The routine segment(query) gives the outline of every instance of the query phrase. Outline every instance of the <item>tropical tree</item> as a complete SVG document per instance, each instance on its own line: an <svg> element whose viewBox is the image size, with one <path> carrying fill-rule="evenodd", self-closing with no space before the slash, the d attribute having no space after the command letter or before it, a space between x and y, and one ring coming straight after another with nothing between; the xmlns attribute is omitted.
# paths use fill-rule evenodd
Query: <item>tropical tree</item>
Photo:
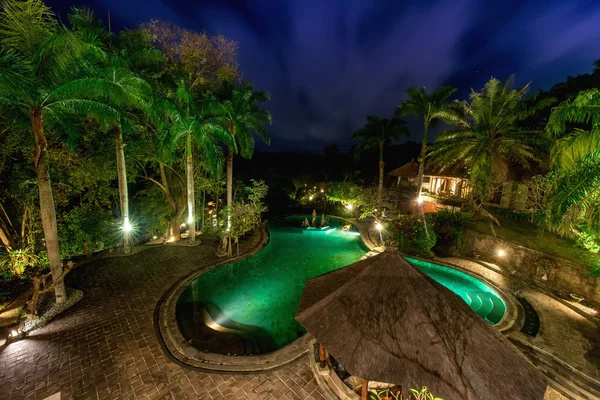
<svg viewBox="0 0 600 400"><path fill-rule="evenodd" d="M443 169L454 166L462 166L470 169L471 203L475 213L487 215L497 221L482 206L489 200L492 182L506 180L509 164L516 163L528 168L531 162L540 162L540 155L546 151L548 142L541 132L522 126L519 122L526 118L532 110L527 110L522 100L529 86L513 90L513 78L509 79L504 85L497 79L491 78L480 92L471 92L470 102L455 103L454 107L440 113L440 117L453 123L457 128L443 132L438 138L430 154L432 161L440 165Z"/></svg>
<svg viewBox="0 0 600 400"><path fill-rule="evenodd" d="M582 91L574 100L564 102L553 109L546 128L547 135L556 140L551 153L551 160L556 172L556 176L550 196L549 225L560 234L586 241L590 235L592 239L600 237L600 111L600 92L596 89Z"/></svg>
<svg viewBox="0 0 600 400"><path fill-rule="evenodd" d="M382 201L384 177L384 148L390 145L393 140L397 140L401 137L410 137L410 132L404 121L398 118L387 119L374 116L367 116L367 124L354 133L352 139L360 142L355 149L355 156L360 158L360 154L367 149L379 151L379 178L377 202L377 207L381 213L382 207Z"/></svg>
<svg viewBox="0 0 600 400"><path fill-rule="evenodd" d="M173 151L179 142L185 139L186 173L187 201L189 232L189 243L195 243L195 191L194 187L195 175L193 163L193 150L195 144L200 150L212 173L217 174L221 165L222 157L220 142L235 149L236 145L228 129L213 119L200 112L199 106L202 100L193 92L187 89L182 80L176 94L175 102L179 112L175 114L174 125L170 128L167 140Z"/></svg>
<svg viewBox="0 0 600 400"><path fill-rule="evenodd" d="M414 115L423 119L424 128L419 163L418 177L417 184L417 198L420 193L423 181L425 161L427 155L428 137L429 127L438 120L443 118L445 112L448 108L448 99L457 89L444 85L429 95L424 87L415 87L409 88L406 92L410 98L402 102L399 106L396 112L396 117L402 117L410 115Z"/></svg>
<svg viewBox="0 0 600 400"><path fill-rule="evenodd" d="M144 40L142 31L125 31L121 34L125 39L120 41L121 46L114 46L110 36L104 29L102 22L87 8L75 8L69 16L69 20L76 34L85 40L94 41L107 53L108 57L101 63L90 68L90 78L82 80L79 96L101 101L113 108L118 113L119 119L109 124L109 130L113 132L116 154L117 177L119 190L119 203L121 214L121 227L124 239L123 244L124 252L129 253L131 249L130 244L130 237L132 229L129 214L129 197L127 183L127 175L123 136L124 130L131 131L137 128L135 124L141 115L147 113L152 109L149 105L153 95L151 86L137 74L132 69L145 71L157 64L164 62L165 58L161 51L152 47L149 40Z"/></svg>
<svg viewBox="0 0 600 400"><path fill-rule="evenodd" d="M231 81L225 81L218 92L206 101L205 112L211 115L211 121L228 129L235 142L228 146L227 159L227 206L231 208L233 204L233 156L239 152L244 158L250 158L254 151L255 142L253 135L254 133L268 145L271 141L265 125L273 122L270 113L266 110L260 108L259 104L268 101L270 98L267 92L255 92L250 81L241 82L236 85ZM228 227L230 222L228 216Z"/></svg>
<svg viewBox="0 0 600 400"><path fill-rule="evenodd" d="M73 133L77 126L72 115L89 115L102 116L104 122L118 117L110 108L96 101L76 97L82 82L72 83L83 75L88 65L89 56L102 57L102 52L92 45L81 40L71 31L57 22L51 10L39 0L7 0L2 3L0 14L0 106L7 122L15 127L20 127L31 132L35 150L33 160L39 192L40 211L57 304L66 300L63 271L58 242L56 215L49 173L47 134L59 131Z"/></svg>

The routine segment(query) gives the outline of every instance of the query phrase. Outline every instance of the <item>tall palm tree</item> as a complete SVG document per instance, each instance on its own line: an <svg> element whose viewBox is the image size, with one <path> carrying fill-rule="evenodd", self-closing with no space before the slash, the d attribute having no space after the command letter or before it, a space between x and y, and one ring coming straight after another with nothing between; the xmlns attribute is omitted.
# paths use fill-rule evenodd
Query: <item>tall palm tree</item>
<svg viewBox="0 0 600 400"><path fill-rule="evenodd" d="M384 148L390 145L393 140L397 140L401 137L410 137L410 132L404 121L398 118L386 119L373 116L367 116L367 124L354 133L351 139L360 141L355 150L355 156L359 157L362 152L368 149L372 150L376 149L379 150L379 179L377 205L381 213L382 201L384 177Z"/></svg>
<svg viewBox="0 0 600 400"><path fill-rule="evenodd" d="M222 85L216 96L212 96L207 102L206 107L207 113L212 115L211 120L227 128L234 139L235 146L229 144L227 155L227 206L231 208L233 201L233 156L239 152L244 158L250 158L254 151L254 140L253 133L260 137L266 145L270 143L270 138L265 125L273 122L270 113L266 110L260 108L258 104L267 102L270 98L267 92L255 92L250 81L241 82L237 85L227 80ZM230 221L228 216L228 227Z"/></svg>
<svg viewBox="0 0 600 400"><path fill-rule="evenodd" d="M101 21L88 8L74 8L68 19L76 33L84 40L97 43L108 55L107 59L99 65L94 66L90 74L94 79L88 79L82 90L81 96L94 99L99 99L114 108L119 114L119 120L109 128L113 132L116 152L117 176L119 191L119 203L121 214L121 225L123 233L123 247L125 253L129 253L131 249L130 239L132 228L129 213L129 202L123 133L123 128L132 128L137 120L144 114L148 113L152 108L148 106L153 94L151 86L134 71L145 71L164 62L165 58L163 53L151 46L149 40L144 40L142 32L138 34L130 31L123 31L119 37L120 46L113 46L110 34L105 31Z"/></svg>
<svg viewBox="0 0 600 400"><path fill-rule="evenodd" d="M600 112L600 92L597 88L580 92L574 100L564 102L553 109L546 128L547 134L552 138L556 139L551 152L552 162L556 170L556 180L550 195L551 201L549 225L560 234L571 237L580 235L583 229L593 232L596 237L600 237ZM577 128L573 125L585 128Z"/></svg>
<svg viewBox="0 0 600 400"><path fill-rule="evenodd" d="M415 87L409 88L406 92L410 98L402 102L399 106L396 112L396 117L402 117L410 115L414 115L423 119L424 128L419 163L417 186L417 197L420 195L423 179L428 142L428 135L429 127L444 115L444 111L448 108L448 99L457 89L444 85L429 95L424 87Z"/></svg>
<svg viewBox="0 0 600 400"><path fill-rule="evenodd" d="M513 81L512 77L503 86L499 80L491 78L485 85L480 93L475 92L471 93L469 102L456 103L452 109L444 111L440 117L456 125L456 129L445 131L438 137L430 155L432 161L444 168L460 165L470 169L472 207L476 213L484 214L490 217L482 205L489 200L491 185L494 180L505 180L510 163L516 163L528 168L532 161L540 162L539 154L546 152L548 141L538 130L523 127L519 122L528 116L531 110L526 110L522 100L529 86L518 89L512 89Z"/></svg>
<svg viewBox="0 0 600 400"><path fill-rule="evenodd" d="M199 106L202 101L197 94L187 89L182 79L176 92L176 102L179 112L170 131L169 143L173 146L185 139L187 200L189 232L189 243L195 243L195 200L193 154L194 144L198 146L213 172L216 173L220 165L222 154L218 144L222 143L233 149L237 148L233 137L228 129L213 118L208 117L209 111L205 109L203 115Z"/></svg>
<svg viewBox="0 0 600 400"><path fill-rule="evenodd" d="M60 130L73 133L72 114L101 116L104 121L115 120L117 116L112 109L98 102L77 97L81 82L71 83L86 73L88 54L101 57L101 51L82 41L71 31L58 23L50 9L39 0L6 0L1 5L0 18L0 106L7 120L17 126L29 126L35 145L34 164L39 191L40 210L47 252L55 288L56 303L60 303L66 300L63 271L60 256L55 209L50 180L47 152L47 134Z"/></svg>

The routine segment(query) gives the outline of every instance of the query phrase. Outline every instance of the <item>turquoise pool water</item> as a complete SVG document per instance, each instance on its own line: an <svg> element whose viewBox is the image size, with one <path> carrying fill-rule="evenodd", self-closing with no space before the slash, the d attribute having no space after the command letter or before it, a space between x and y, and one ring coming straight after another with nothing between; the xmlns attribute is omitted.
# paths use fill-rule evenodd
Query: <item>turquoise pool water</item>
<svg viewBox="0 0 600 400"><path fill-rule="evenodd" d="M405 257L408 261L429 276L458 295L479 315L491 324L498 324L506 312L506 307L503 301L494 290L479 280L469 275L457 270L429 262Z"/></svg>
<svg viewBox="0 0 600 400"><path fill-rule="evenodd" d="M203 350L228 354L253 354L273 351L292 342L306 332L294 317L306 280L356 262L368 251L354 226L348 233L340 228L348 223L342 220L334 219L328 220L329 230L307 230L299 228L305 216L289 216L271 221L268 225L270 240L266 247L251 257L222 267L200 276L182 293L177 304L177 318L182 334L195 346ZM439 282L460 295L477 313L492 323L497 323L505 312L504 305L497 295L483 283L463 273L441 266L412 259L407 259L412 263Z"/></svg>

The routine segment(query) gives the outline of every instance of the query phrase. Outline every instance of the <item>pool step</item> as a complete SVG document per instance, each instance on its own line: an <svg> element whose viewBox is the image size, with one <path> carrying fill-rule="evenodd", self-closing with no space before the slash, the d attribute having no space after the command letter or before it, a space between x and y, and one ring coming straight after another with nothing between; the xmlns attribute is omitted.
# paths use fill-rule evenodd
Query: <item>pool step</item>
<svg viewBox="0 0 600 400"><path fill-rule="evenodd" d="M492 294L484 291L471 291L466 293L467 299L467 303L477 314L491 323L494 324L499 322L504 314L504 306L501 301Z"/></svg>

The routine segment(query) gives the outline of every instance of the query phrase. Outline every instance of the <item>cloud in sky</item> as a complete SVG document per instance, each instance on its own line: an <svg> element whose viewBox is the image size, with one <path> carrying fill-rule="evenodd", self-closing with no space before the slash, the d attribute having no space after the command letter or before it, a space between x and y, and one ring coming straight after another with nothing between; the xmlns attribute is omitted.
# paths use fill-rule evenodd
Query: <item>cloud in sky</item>
<svg viewBox="0 0 600 400"><path fill-rule="evenodd" d="M448 84L459 87L458 96L465 97L472 88L478 89L492 76L502 79L515 72L519 85L532 81L533 88L547 88L569 76L592 70L592 62L600 57L600 2L585 0L535 0L531 1L449 0L376 1L360 0L204 0L193 2L181 0L97 0L90 4L102 16L108 7L115 19L122 25L133 27L151 18L170 20L191 29L221 33L239 42L240 67L245 77L253 80L256 89L270 91L272 99L268 106L273 115L272 148L319 151L327 143L336 142L348 146L352 132L362 125L366 115L392 116L397 105L405 98L404 91L411 86L424 86L432 90L441 85ZM413 139L420 140L421 128L412 120ZM71 1L51 0L48 4L63 7Z"/></svg>

